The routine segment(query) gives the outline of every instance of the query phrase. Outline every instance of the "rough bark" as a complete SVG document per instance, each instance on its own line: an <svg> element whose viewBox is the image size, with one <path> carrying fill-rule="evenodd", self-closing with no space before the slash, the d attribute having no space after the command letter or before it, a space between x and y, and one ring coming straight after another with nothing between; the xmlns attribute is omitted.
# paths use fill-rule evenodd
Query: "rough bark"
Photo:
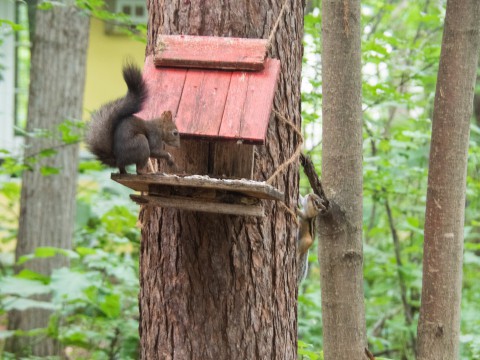
<svg viewBox="0 0 480 360"><path fill-rule="evenodd" d="M360 0L337 1L333 0L323 0L322 5L322 69L323 117L322 184L331 206L329 212L319 218L319 258L321 274L322 308L324 356L326 360L355 360L365 359L366 338L363 285L362 208L362 119L361 99Z"/></svg>
<svg viewBox="0 0 480 360"><path fill-rule="evenodd" d="M296 359L296 289L295 250L296 228L292 218L276 202L265 202L266 218L259 218L208 214L168 209L144 208L140 216L143 223L140 272L140 324L142 359ZM284 0L227 0L222 2L207 0L175 1L149 0L149 19L147 55L152 52L158 34L180 34L225 36L255 38L268 38L270 31L280 12ZM273 108L300 126L300 79L302 52L303 10L301 1L288 0L289 10L282 16L279 27L273 39L271 54L282 61L282 70ZM299 140L293 131L272 117L268 130L266 145L256 148L254 178L263 181L294 152ZM184 141L180 150L173 152L180 168L190 174L209 174L209 159L215 158L209 151L221 149L219 144L212 146L206 142ZM286 194L286 204L295 207L298 191L298 161L277 178L274 184Z"/></svg>
<svg viewBox="0 0 480 360"><path fill-rule="evenodd" d="M46 246L70 249L73 232L75 209L76 179L78 160L78 145L62 146L56 126L68 119L81 119L84 87L84 78L88 38L89 18L73 6L66 4L47 11L37 10L32 52L27 130L46 129L53 133L53 138L25 137L26 157L35 156L43 149L54 148L59 152L55 155L41 160L30 170L24 172L22 178L21 204L16 259L26 254L33 253L36 247ZM17 337L10 340L7 345L7 350L17 354L26 353L41 356L60 354L59 344L52 339L42 336L33 338L25 337ZM27 330L47 327L50 315L49 311L37 309L24 311L14 311L9 314L9 329ZM31 261L16 270L26 268L48 276L54 269L68 265L68 258L58 257ZM55 167L60 171L58 175L42 176L40 170L41 166Z"/></svg>
<svg viewBox="0 0 480 360"><path fill-rule="evenodd" d="M423 283L418 333L418 360L451 360L459 358L460 309L462 280L463 238L467 160L470 122L472 112L475 78L480 48L480 4L479 0L454 1L448 0L447 6L433 116L426 212L423 270Z"/></svg>

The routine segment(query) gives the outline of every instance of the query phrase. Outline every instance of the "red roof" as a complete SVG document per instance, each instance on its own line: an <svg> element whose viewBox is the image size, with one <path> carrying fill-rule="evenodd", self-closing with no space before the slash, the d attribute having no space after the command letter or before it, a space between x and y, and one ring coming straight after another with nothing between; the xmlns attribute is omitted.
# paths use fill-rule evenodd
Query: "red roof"
<svg viewBox="0 0 480 360"><path fill-rule="evenodd" d="M204 68L230 70L262 70L267 53L268 39L251 39L227 37L194 36L184 35L160 35L157 40L154 58L154 62L156 66L166 66L196 68Z"/></svg>
<svg viewBox="0 0 480 360"><path fill-rule="evenodd" d="M264 143L280 68L279 60L267 58L264 63L264 69L259 71L197 69L189 68L155 67L152 55L146 58L144 69L144 75L149 91L149 96L143 110L137 114L140 118L149 119L160 116L163 111L170 110L174 116L178 128L183 137L198 138L213 140L242 140L247 143L260 144Z"/></svg>

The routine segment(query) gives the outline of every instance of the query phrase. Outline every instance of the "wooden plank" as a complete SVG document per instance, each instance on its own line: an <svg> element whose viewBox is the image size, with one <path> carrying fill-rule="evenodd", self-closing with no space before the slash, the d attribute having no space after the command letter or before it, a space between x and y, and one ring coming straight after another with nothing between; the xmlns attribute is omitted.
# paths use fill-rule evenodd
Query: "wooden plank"
<svg viewBox="0 0 480 360"><path fill-rule="evenodd" d="M199 71L189 70L185 90L182 97L179 110L179 121L177 124L181 133L187 133L191 135L213 136L217 136L220 128L226 100L230 84L232 72L211 70ZM200 73L203 73L202 81L198 85L188 81L192 78L196 79L201 77ZM191 90L191 86L197 88Z"/></svg>
<svg viewBox="0 0 480 360"><path fill-rule="evenodd" d="M162 35L158 37L155 52L154 63L158 66L184 67L191 68L202 68L232 70L253 70L257 71L264 69L264 61L266 57L268 40L266 39L252 39L225 37L193 36L183 35Z"/></svg>
<svg viewBox="0 0 480 360"><path fill-rule="evenodd" d="M140 205L149 205L186 210L222 214L228 214L242 216L247 216L264 217L264 210L261 204L252 205L236 204L231 204L215 202L209 202L204 199L200 199L176 197L167 197L143 195L130 195L131 199Z"/></svg>
<svg viewBox="0 0 480 360"><path fill-rule="evenodd" d="M181 97L176 120L177 128L181 134L189 134L188 129L193 127L198 118L203 111L208 111L205 105L200 102L199 101L205 75L205 72L200 70L188 70L185 81L184 90Z"/></svg>
<svg viewBox="0 0 480 360"><path fill-rule="evenodd" d="M143 119L147 120L159 117L165 110L170 110L175 119L186 79L187 70L170 68L164 69L157 69L153 63L153 56L148 56L145 61L143 74L148 90L148 97L142 110L136 115Z"/></svg>
<svg viewBox="0 0 480 360"><path fill-rule="evenodd" d="M245 102L243 116L241 120L241 125L240 138L253 141L260 139L265 139L269 120L270 118L277 81L280 71L280 61L276 59L267 59L264 70L250 77L248 85L247 96Z"/></svg>
<svg viewBox="0 0 480 360"><path fill-rule="evenodd" d="M219 134L220 137L230 139L240 139L241 123L244 117L245 107L245 102L247 95L248 86L250 74L246 72L233 72L231 79L229 92L226 100L225 109L222 118Z"/></svg>
<svg viewBox="0 0 480 360"><path fill-rule="evenodd" d="M158 184L158 185L179 186L221 190L235 192L262 199L279 200L284 201L284 194L272 186L263 182L259 182L251 180L247 180L217 179L206 176L195 175L182 177L182 176L167 174L148 174L144 175L126 174L121 174L115 173L111 175L111 179L136 191L147 192L149 189L149 185Z"/></svg>
<svg viewBox="0 0 480 360"><path fill-rule="evenodd" d="M253 179L254 152L254 145L239 144L230 142L216 142L213 146L213 164L212 175L220 177Z"/></svg>
<svg viewBox="0 0 480 360"><path fill-rule="evenodd" d="M257 72L231 72L212 70L161 68L154 67L152 56L148 56L145 63L144 76L148 87L149 95L143 110L137 114L140 118L149 119L160 116L166 110L172 111L178 128L183 138L192 138L210 140L221 140L240 141L250 144L263 144L264 142L280 67L279 61L274 59L267 59L265 70Z"/></svg>

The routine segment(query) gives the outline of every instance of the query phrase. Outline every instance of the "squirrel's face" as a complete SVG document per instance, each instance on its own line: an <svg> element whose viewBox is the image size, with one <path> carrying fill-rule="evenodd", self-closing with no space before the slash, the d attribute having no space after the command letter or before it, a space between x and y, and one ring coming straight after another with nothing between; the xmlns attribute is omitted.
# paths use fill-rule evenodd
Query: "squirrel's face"
<svg viewBox="0 0 480 360"><path fill-rule="evenodd" d="M176 127L174 123L171 129L168 129L168 136L166 133L165 137L165 141L169 146L176 147L180 147L180 135L177 128Z"/></svg>
<svg viewBox="0 0 480 360"><path fill-rule="evenodd" d="M324 206L323 202L319 196L313 193L311 193L306 196L307 207L306 208L308 213L307 216L312 217L312 218L318 215L321 211L326 210L325 206Z"/></svg>
<svg viewBox="0 0 480 360"><path fill-rule="evenodd" d="M160 119L162 130L162 139L164 143L170 146L175 147L180 147L180 135L178 130L173 120L172 114L170 111L166 111L161 115Z"/></svg>

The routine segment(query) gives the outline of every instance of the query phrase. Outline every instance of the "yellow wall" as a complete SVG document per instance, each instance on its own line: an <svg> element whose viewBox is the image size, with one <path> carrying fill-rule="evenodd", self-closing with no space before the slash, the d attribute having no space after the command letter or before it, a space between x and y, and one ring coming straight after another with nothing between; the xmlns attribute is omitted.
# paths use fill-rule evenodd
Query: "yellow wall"
<svg viewBox="0 0 480 360"><path fill-rule="evenodd" d="M86 80L84 98L84 119L90 119L90 113L106 102L113 100L125 94L127 89L121 74L121 70L122 66L127 59L132 61L143 68L145 49L145 44L131 39L127 36L117 35L106 35L104 28L104 23L99 20L91 18L91 21L88 54L87 55L87 65Z"/></svg>

